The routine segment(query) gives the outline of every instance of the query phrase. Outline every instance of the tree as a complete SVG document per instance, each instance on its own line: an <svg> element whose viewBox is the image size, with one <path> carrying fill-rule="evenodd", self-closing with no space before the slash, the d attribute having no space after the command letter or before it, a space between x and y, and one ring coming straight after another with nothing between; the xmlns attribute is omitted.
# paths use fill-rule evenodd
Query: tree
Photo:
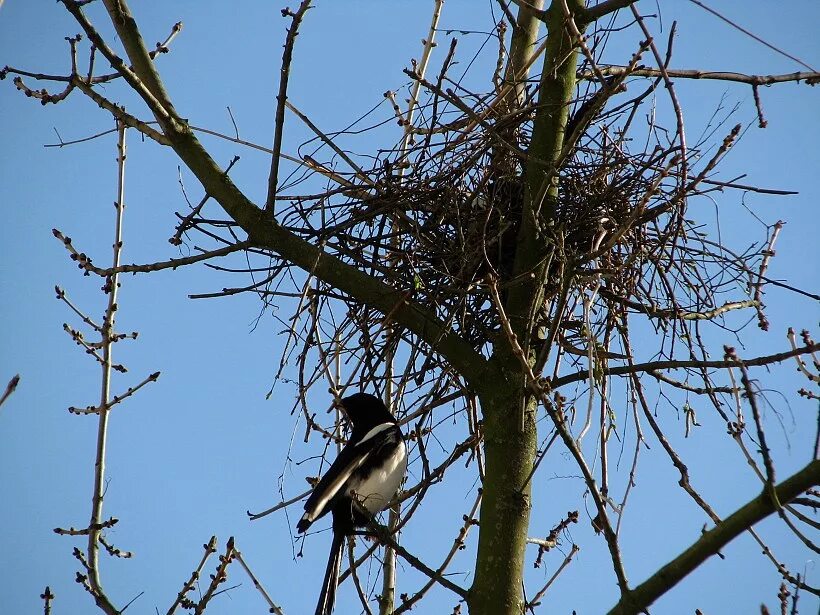
<svg viewBox="0 0 820 615"><path fill-rule="evenodd" d="M495 29L498 62L476 62L480 92L453 75L461 44L454 37L436 72L428 64L437 35L438 2L422 59L405 72L411 83L408 102L386 93L403 133L397 145L361 156L350 155L345 131L330 135L287 100L291 62L310 2L282 13L290 22L281 71L267 193L257 204L233 182L232 163L222 168L200 142L194 119L176 109L155 64L179 31L150 53L126 4L103 1L115 37L90 21L84 2L63 1L91 44L90 58L109 64L114 72L101 74L79 67L80 37L70 38L71 74L47 75L13 67L5 69L19 89L47 105L82 93L116 118L122 151L127 129L170 149L204 189L205 197L180 219L171 243L209 238L214 247L185 257L133 266L120 265L118 236L112 267L101 268L62 232L55 232L83 271L102 278L110 301L100 331L104 374L117 367L108 358L119 274L178 268L203 261L227 271L238 267L215 259L241 254L252 283L216 294L255 293L269 309L284 296L294 298L280 374L289 360L298 366L298 410L308 433L334 441L338 426L306 401L309 389L330 386L336 396L348 385L377 391L394 404L416 449L416 468L389 523L392 533L406 526L429 501L428 493L465 459L480 489L444 564L424 563L387 531L373 528L385 550L384 587L365 587L352 575L360 595L379 594L381 612L393 612L395 553L431 580L395 602L397 613L411 608L433 584L441 584L473 613L514 613L543 604L543 591L523 591L528 543L538 546L538 560L568 537L567 530L586 513L607 548L620 595L612 612L640 612L730 541L765 516L776 514L813 549L798 524L817 525L810 515L820 472L816 458L787 480L778 475L767 444L760 385L751 376L756 367L796 360L811 382L818 376L804 359L818 349L807 333L788 347L752 357L731 347L711 347L710 326L740 329L742 310L752 310L761 329L769 327L762 298L781 224L772 224L762 242L743 252L723 243L690 205L719 191L768 191L714 175L744 128L718 125L701 140L689 141L675 81L694 77L745 83L754 90L761 125L765 123L758 87L778 81L816 82L817 72L764 76L675 71L635 2L611 0L587 8L577 1L517 5L498 4L506 20ZM644 445L652 441L676 467L679 485L703 512L712 529L642 584L630 580L621 551L620 530ZM669 434L678 425L653 411L652 399L661 395L683 411L687 430L698 423L690 399L707 401L761 481L734 515L719 515L699 493ZM578 498L545 539L532 539L532 488L558 446L571 458L589 511ZM103 514L105 434L114 399L105 391L101 403L87 409L100 420L91 521L80 533L87 537L80 580L105 612L121 612L103 588L97 559L110 523ZM282 151L286 112L305 124L322 150L291 156ZM446 577L447 565L477 524L474 574L461 585ZM609 39L618 35L635 43L630 57L619 66L605 61ZM201 608L206 607L237 550L230 543ZM781 575L800 592L818 591L772 556ZM633 455L629 471L613 466L611 457L621 445ZM31 78L64 84L61 94L28 86ZM646 110L657 101L669 107L669 127ZM148 115L121 105L135 94ZM458 435L458 443L433 450L433 442ZM558 572L570 564L578 548L572 543ZM440 408L454 424L442 427Z"/></svg>

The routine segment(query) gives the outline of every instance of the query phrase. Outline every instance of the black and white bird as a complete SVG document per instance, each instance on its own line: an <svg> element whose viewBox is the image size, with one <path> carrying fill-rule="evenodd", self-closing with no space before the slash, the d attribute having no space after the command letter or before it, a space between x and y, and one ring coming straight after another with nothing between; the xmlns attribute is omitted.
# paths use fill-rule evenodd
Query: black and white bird
<svg viewBox="0 0 820 615"><path fill-rule="evenodd" d="M298 533L303 533L319 518L332 511L333 540L323 584L316 609L316 615L330 615L333 610L345 536L353 534L356 527L364 527L370 519L353 505L354 499L372 515L384 510L396 493L406 472L407 460L406 446L396 419L378 397L364 393L357 393L341 400L342 407L352 426L351 437L332 464L316 485L305 503L305 512L297 524Z"/></svg>

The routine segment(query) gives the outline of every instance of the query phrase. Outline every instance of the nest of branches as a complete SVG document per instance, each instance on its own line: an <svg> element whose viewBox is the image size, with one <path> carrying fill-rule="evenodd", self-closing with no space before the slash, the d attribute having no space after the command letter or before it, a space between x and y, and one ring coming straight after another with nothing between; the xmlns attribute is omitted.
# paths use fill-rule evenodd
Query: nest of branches
<svg viewBox="0 0 820 615"><path fill-rule="evenodd" d="M411 293L414 299L434 309L440 318L478 349L489 343L500 328L498 313L488 294L488 281L497 284L502 293L516 282L515 258L525 199L520 152L527 150L533 114L525 113L482 121L468 133L462 129L471 116L488 115L479 102L468 115L430 114L425 126L416 129L418 143L405 149L397 148L379 159L369 172L359 171L355 182L333 182L319 198L293 200L284 217L289 228L323 242L346 261L378 274L395 287ZM714 287L703 292L703 276L711 277L714 272L692 277L693 267L706 263L702 242L691 248L684 213L687 197L697 192L698 182L685 176L677 145L659 143L631 153L621 113L613 113L590 124L558 170L558 195L551 224L542 229L543 240L552 245L544 298L547 307L557 294L579 288L578 281L596 275L605 289L602 300L628 307L633 303L660 312L684 312L715 304ZM671 296L671 288L681 284L658 278L658 271L686 277L691 297ZM684 268L669 265L670 260L685 261L687 251L693 258ZM740 259L728 268L722 263L719 270L749 269ZM335 162L331 160L316 167L328 170ZM512 134L517 145L505 147ZM551 317L545 306L544 322ZM514 162L500 166L498 159Z"/></svg>

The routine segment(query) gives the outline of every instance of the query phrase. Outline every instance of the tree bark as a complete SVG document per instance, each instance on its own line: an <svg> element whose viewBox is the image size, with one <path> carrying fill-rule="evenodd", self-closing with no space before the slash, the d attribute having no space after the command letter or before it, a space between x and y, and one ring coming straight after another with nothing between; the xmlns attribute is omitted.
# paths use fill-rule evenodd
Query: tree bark
<svg viewBox="0 0 820 615"><path fill-rule="evenodd" d="M468 596L470 615L523 614L525 607L522 590L526 543L531 507L531 484L529 480L536 454L537 434L535 423L536 401L529 392L528 367L524 365L516 345L521 347L530 368L536 360L529 341L543 302L547 257L551 249L544 230L553 221L558 190L556 167L562 146L569 108L575 89L576 53L560 7L554 3L547 11L548 39L532 140L524 174L524 201L514 268L506 309L514 335L513 341L500 335L495 343L492 361L499 377L480 398L484 420L485 479L483 486L478 551L474 581ZM535 37L538 29L519 15L519 35ZM582 0L570 0L571 11L583 8ZM527 48L526 42L519 42L520 49Z"/></svg>
<svg viewBox="0 0 820 615"><path fill-rule="evenodd" d="M524 394L525 383L520 370L507 370L507 366L519 364L519 359L510 352L504 356L499 352L497 365L504 365L492 387L492 391L480 396L483 418L485 470L480 518L478 549L474 581L468 595L468 607L471 615L521 614L524 610L522 589L525 554L531 507L531 483L528 479L536 456L537 432L534 419L535 400ZM522 430L522 406L527 404Z"/></svg>

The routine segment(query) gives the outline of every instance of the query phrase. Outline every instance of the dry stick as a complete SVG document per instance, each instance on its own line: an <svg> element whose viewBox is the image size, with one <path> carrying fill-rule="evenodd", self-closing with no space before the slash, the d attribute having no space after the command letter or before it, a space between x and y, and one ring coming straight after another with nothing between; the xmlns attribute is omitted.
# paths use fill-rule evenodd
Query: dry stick
<svg viewBox="0 0 820 615"><path fill-rule="evenodd" d="M739 309L743 309L751 307L757 307L760 305L757 300L752 300L728 302L713 309L700 312L691 312L679 310L657 308L653 306L648 306L618 295L607 289L601 289L600 294L606 298L621 304L626 307L651 317L663 319L674 318L682 320L711 320L727 312Z"/></svg>
<svg viewBox="0 0 820 615"><path fill-rule="evenodd" d="M756 281L753 285L754 291L754 299L757 303L758 321L758 327L765 331L768 331L769 323L763 312L763 305L762 300L764 279L770 260L775 254L774 247L781 229L785 223L779 219L773 226L773 230L766 249L762 251L763 257L758 272Z"/></svg>
<svg viewBox="0 0 820 615"><path fill-rule="evenodd" d="M714 386L702 387L696 387L687 383L676 380L656 371L647 371L646 373L657 380L668 384L679 389L700 395L711 395L715 393L731 393L735 390L731 387Z"/></svg>
<svg viewBox="0 0 820 615"><path fill-rule="evenodd" d="M620 535L621 524L624 518L625 508L632 490L636 486L635 477L637 470L640 452L643 444L648 448L641 425L639 416L637 395L633 387L628 387L630 404L636 432L634 452L626 486L623 493L623 497L617 508L622 512L618 517L615 529L616 536Z"/></svg>
<svg viewBox="0 0 820 615"><path fill-rule="evenodd" d="M295 503L300 501L311 493L313 489L309 489L304 492L286 501L281 502L270 508L258 513L253 513L248 510L246 513L251 521L261 518L285 508Z"/></svg>
<svg viewBox="0 0 820 615"><path fill-rule="evenodd" d="M284 105L309 127L321 140L338 154L354 171L356 175L361 181L378 190L377 184L337 145L304 114L291 103L287 100Z"/></svg>
<svg viewBox="0 0 820 615"><path fill-rule="evenodd" d="M608 472L609 468L608 445L610 432L607 427L607 418L612 415L606 411L611 410L608 403L609 391L609 379L605 378L601 381L599 422L600 420L600 441L599 445L600 449L601 469L601 493L605 498L609 498L609 479ZM610 322L607 328L604 344L604 348L609 348L612 327ZM591 350L593 343L591 329L589 330L590 336L589 342ZM622 513L619 509L619 521ZM605 359L599 359L599 361L605 362ZM590 359L592 356L592 352L590 352Z"/></svg>
<svg viewBox="0 0 820 615"><path fill-rule="evenodd" d="M707 6L698 0L689 0L720 19L732 27L736 29L779 54L784 56L794 61L808 69L813 71L816 70L798 58L778 48L737 24L715 10Z"/></svg>
<svg viewBox="0 0 820 615"><path fill-rule="evenodd" d="M268 185L268 189L265 207L266 212L273 214L276 194L278 187L278 170L280 158L288 83L294 45L300 24L306 12L310 6L310 0L303 0L295 13L286 8L282 10L282 16L291 16L292 20L291 26L288 30L283 53L275 119L275 127L273 149Z"/></svg>
<svg viewBox="0 0 820 615"><path fill-rule="evenodd" d="M77 261L80 267L84 270L106 278L114 274L125 273L137 273L152 272L167 269L173 269L223 256L252 247L253 243L246 240L214 250L186 257L175 258L165 261L160 261L155 263L122 265L109 268L100 268L93 265L92 260L83 253L77 251L72 244L71 238L64 236L58 229L52 229L53 235L62 242L72 256L72 260Z"/></svg>
<svg viewBox="0 0 820 615"><path fill-rule="evenodd" d="M417 69L414 65L415 72L423 78L427 69L432 50L437 45L434 41L442 9L445 0L435 0L435 4L427 37L423 41L424 47L421 61ZM412 141L413 127L413 120L416 106L418 105L418 98L421 86L420 82L416 81L412 90L406 114L403 119L403 124L404 134L400 148L400 154L398 160L404 158ZM399 172L403 175L404 171L404 167L402 167Z"/></svg>
<svg viewBox="0 0 820 615"><path fill-rule="evenodd" d="M740 448L748 464L764 485L764 493L773 484L774 480L768 480L758 466L757 462L751 454L743 441L742 436L746 431L739 391L736 385L732 368L728 368L728 372L732 385L732 392L735 400L737 420L734 424L729 424L729 432ZM788 511L812 527L820 528L820 525L797 511L794 507L787 504L782 505L778 502L777 512L781 519L806 546L817 552L819 548L801 532L791 521L785 513L784 509ZM749 532L761 547L762 551L773 563L780 574L786 579L801 588L799 574L796 581L772 553L770 549L757 534L750 528ZM747 375L742 374L745 395L754 403L753 409L754 417L758 431L758 440L764 442L760 446L761 453L769 450L765 445L765 438L761 437L762 430L757 409L756 400ZM774 468L772 464L770 475L774 475ZM810 591L815 591L811 587L805 586ZM775 497L773 493L769 493L770 497ZM764 456L764 462L768 452Z"/></svg>
<svg viewBox="0 0 820 615"><path fill-rule="evenodd" d="M76 76L73 79L77 87L81 91L99 106L109 112L114 117L129 127L137 130L142 134L150 138L159 144L164 145L170 145L169 139L162 133L150 127L148 123L141 120L125 112L124 108L110 101L84 82L82 79Z"/></svg>
<svg viewBox="0 0 820 615"><path fill-rule="evenodd" d="M391 615L395 610L396 578L396 552L389 545L385 545L382 569L382 590L378 598L379 610L379 615ZM397 332L392 323L386 325L386 351L384 359L385 383L384 398L385 404L395 417L397 413L395 408L394 373L395 348L393 340ZM397 533L397 526L399 522L400 502L396 502L390 509L388 515L388 531L392 534ZM351 565L350 569L358 590L358 582L351 549L350 555ZM395 244L395 239L390 242Z"/></svg>
<svg viewBox="0 0 820 615"><path fill-rule="evenodd" d="M390 546L385 546L382 568L382 574L383 578L381 595L378 597L379 609L379 615L389 615L395 613L396 575L396 555L394 550ZM390 508L388 516L388 531L395 533L397 525L399 521L399 505L398 501L394 506Z"/></svg>
<svg viewBox="0 0 820 615"><path fill-rule="evenodd" d="M182 602L186 600L186 594L194 589L204 567L207 561L212 554L216 552L216 547L217 541L216 536L212 536L208 543L204 544L204 553L199 563L192 573L188 581L184 583L182 590L178 594L176 599L167 612L167 615L173 615L177 608Z"/></svg>
<svg viewBox="0 0 820 615"><path fill-rule="evenodd" d="M735 366L733 362L724 360L720 361L686 360L666 360L641 363L625 366L603 368L603 375L620 375L653 371L670 369L691 368L719 368L724 369ZM790 351L769 355L761 356L743 361L746 366L763 366L784 361L790 358L820 350L820 343L812 343L812 345L796 348ZM572 374L552 379L550 383L552 388L556 389L571 383L586 380L588 376L588 371L584 370Z"/></svg>
<svg viewBox="0 0 820 615"><path fill-rule="evenodd" d="M210 576L211 580L207 589L198 602L193 605L193 611L194 615L200 615L204 612L212 598L218 593L217 590L220 584L224 583L227 579L227 569L229 565L233 560L234 554L234 538L230 537L227 542L225 554L219 556L219 563L214 574Z"/></svg>
<svg viewBox="0 0 820 615"><path fill-rule="evenodd" d="M637 376L632 373L633 387L636 392L645 416L653 432L673 464L680 474L679 485L710 518L715 524L720 523L721 519L711 507L691 485L688 468L669 443L653 415L645 398L641 384Z"/></svg>
<svg viewBox="0 0 820 615"><path fill-rule="evenodd" d="M688 159L686 139L684 125L683 113L675 92L673 83L667 71L666 66L667 62L662 59L652 36L645 24L642 17L632 3L629 7L639 26L643 32L657 63L670 97L676 117L678 138L680 143L681 168L680 183L681 187L687 183L688 168Z"/></svg>
<svg viewBox="0 0 820 615"><path fill-rule="evenodd" d="M101 343L90 343L85 340L82 333L72 328L67 323L63 323L63 328L79 346L85 348L87 354L93 357L99 364L103 364L103 360L97 351ZM124 372L128 370L123 366L111 366L118 371Z"/></svg>
<svg viewBox="0 0 820 615"><path fill-rule="evenodd" d="M51 615L51 601L56 597L51 591L49 586L46 586L44 592L39 596L44 602L44 615Z"/></svg>
<svg viewBox="0 0 820 615"><path fill-rule="evenodd" d="M741 374L741 380L747 400L752 410L753 418L755 424L759 449L761 456L763 457L764 467L766 471L765 489L779 510L780 504L776 499L776 494L774 490L776 483L774 465L766 442L765 433L762 426L760 413L757 402L757 398L750 381L747 368L737 355L735 349L728 346L724 346L725 360L734 362L740 370Z"/></svg>
<svg viewBox="0 0 820 615"><path fill-rule="evenodd" d="M804 361L798 357L794 328L789 327L787 333L787 337L792 348L795 353L795 357L798 367L802 374L812 382L816 383L820 383L820 375L812 374L806 367ZM815 350L820 349L820 345L814 344L808 338L807 331L803 330L804 341L807 341L813 344L812 355ZM813 357L815 365L820 369L820 363L815 356Z"/></svg>
<svg viewBox="0 0 820 615"><path fill-rule="evenodd" d="M379 600L379 615L389 615L395 611L396 575L396 551L389 545L385 545L383 565L383 577L382 590ZM394 394L393 390L394 346L391 339L397 334L391 323L386 325L388 341L385 362L385 400L388 408L392 410ZM423 41L424 47L421 63L416 71L423 78L426 72L432 50L435 45L434 40L444 0L436 0L427 37ZM406 116L402 122L404 134L400 147L399 160L404 159L412 140L413 118L421 85L419 81L416 81L409 102ZM396 532L399 521L400 501L390 508L388 519L388 528L391 533ZM397 218L390 216L391 230L395 230L400 224ZM392 248L398 248L398 232L391 241ZM403 165L399 171L401 179L406 169ZM394 108L399 112L397 105L393 99Z"/></svg>
<svg viewBox="0 0 820 615"><path fill-rule="evenodd" d="M174 235L168 241L173 245L180 245L182 242L182 235L188 230L193 227L193 220L200 212L210 198L210 195L206 193L195 207L192 207L190 212L183 217L177 227ZM239 156L234 156L223 173L227 176L235 164L240 160ZM182 186L182 180L180 177L180 183ZM183 193L184 195L184 186Z"/></svg>
<svg viewBox="0 0 820 615"><path fill-rule="evenodd" d="M94 46L99 50L112 66L144 101L158 121L174 124L177 120L171 104L158 79L153 63L146 49L144 58L147 65L145 73L151 82L147 84L137 75L140 71L136 65L132 68L108 46L106 42L84 15L80 4L75 0L62 0L62 3L80 25ZM107 0L106 5L115 27L122 26L126 21L130 25L133 20L126 20L124 14L127 10L123 3L118 2L116 8L111 7L111 0ZM91 96L90 86L83 92ZM120 36L127 47L130 41ZM119 20L114 18L113 12L118 13ZM132 58L132 60L140 60L143 58ZM82 88L81 84L77 83L78 87Z"/></svg>
<svg viewBox="0 0 820 615"><path fill-rule="evenodd" d="M727 182L704 179L700 183L721 187L725 187L763 194L782 195L795 195L800 193L796 191L763 188L749 185L739 184L733 181Z"/></svg>
<svg viewBox="0 0 820 615"><path fill-rule="evenodd" d="M104 411L106 412L119 403L131 396L148 383L155 382L162 373L158 371L149 375L134 387L129 387L126 392L120 395L114 395L106 405L102 406L91 406L81 409L73 406L68 408L68 411L76 415L99 414ZM112 369L117 367L112 365Z"/></svg>
<svg viewBox="0 0 820 615"><path fill-rule="evenodd" d="M274 603L268 593L261 584L246 563L239 550L234 549L233 554L254 584L256 588L262 595L269 606L271 613L275 613L277 615L284 615L283 611Z"/></svg>
<svg viewBox="0 0 820 615"><path fill-rule="evenodd" d="M96 324L93 320L77 308L67 297L65 290L58 286L55 286L56 298L62 301L76 314L81 318L84 323L98 332L102 330L101 326Z"/></svg>
<svg viewBox="0 0 820 615"><path fill-rule="evenodd" d="M438 571L432 569L415 556L398 544L384 527L371 522L368 527L382 544L389 545L394 549L394 551L412 566L447 589L455 593L463 599L466 599L468 591L463 588L450 581Z"/></svg>
<svg viewBox="0 0 820 615"><path fill-rule="evenodd" d="M508 52L505 43L507 28L507 24L502 18L496 26L496 37L498 40L498 53L495 70L491 79L496 92L500 91L505 62ZM514 15L508 13L509 10L503 2L501 2L501 8L507 12L507 17L510 23L514 25L516 22ZM456 39L453 39L452 47Z"/></svg>
<svg viewBox="0 0 820 615"><path fill-rule="evenodd" d="M358 568L355 564L354 553L355 541L352 536L347 539L347 547L350 576L352 577L353 583L361 604L364 610L364 615L373 615L373 614L368 604L368 600L363 589L357 572Z"/></svg>
<svg viewBox="0 0 820 615"><path fill-rule="evenodd" d="M546 593L549 588L558 577L569 564L575 555L579 552L580 548L574 543L571 548L570 553L566 555L563 561L556 571L547 582L535 595L529 603L528 607L533 608L539 605L539 601Z"/></svg>
<svg viewBox="0 0 820 615"><path fill-rule="evenodd" d="M92 495L92 509L90 519L87 551L88 573L88 583L99 607L109 615L113 615L118 612L104 592L101 583L99 571L99 549L101 530L97 529L102 520L105 485L105 468L112 365L112 338L114 326L119 286L118 274L114 273L107 278L108 303L101 329L103 363L94 477L94 485ZM122 227L124 207L124 194L126 147L126 125L119 120L118 125L118 186L117 191L115 233L113 247L112 267L117 268L120 264L122 245Z"/></svg>
<svg viewBox="0 0 820 615"><path fill-rule="evenodd" d="M756 393L753 389L745 366L733 348L725 347L726 356L730 359L736 361L741 372L741 382L744 388L745 395L751 408L757 434L757 441L760 453L763 459L766 476L762 476L754 464L752 464L758 475L764 482L764 490L775 504L779 517L808 548L818 552L818 547L810 540L803 535L801 531L797 529L785 513L784 508L788 508L792 512L796 512L790 507L782 505L777 499L777 495L775 491L775 470L770 450L766 443L766 439L762 424L761 415L758 407Z"/></svg>
<svg viewBox="0 0 820 615"><path fill-rule="evenodd" d="M20 375L18 374L13 376L7 384L5 391L0 399L0 407L7 399L16 389L19 383L20 379Z"/></svg>
<svg viewBox="0 0 820 615"><path fill-rule="evenodd" d="M102 536L100 536L100 542L109 554L113 557L128 559L133 557L133 552L127 551L123 551L117 548L112 545ZM123 611L127 608L128 604L121 610Z"/></svg>
<svg viewBox="0 0 820 615"><path fill-rule="evenodd" d="M761 552L771 561L777 571L785 580L799 588L804 589L817 596L820 596L820 589L811 586L801 581L800 575L792 576L788 569L782 564L780 559L775 556L771 549L760 537L751 526L748 531L752 536L761 548ZM817 480L814 482L820 484Z"/></svg>
<svg viewBox="0 0 820 615"><path fill-rule="evenodd" d="M280 153L278 158L283 159L319 173L325 177L337 183L343 187L342 191L357 191L361 188L353 184L345 178L320 164L309 156L302 159ZM190 126L191 130L199 132L238 144L255 150L264 152L272 155L274 150L236 137L232 137L206 128L194 126ZM293 197L275 196L276 200L292 198ZM315 195L317 198L323 195Z"/></svg>
<svg viewBox="0 0 820 615"><path fill-rule="evenodd" d="M572 524L578 522L578 510L574 511L568 511L567 515L559 521L557 525L552 528L546 538L542 539L533 537L527 537L527 543L534 544L539 546L539 552L534 565L536 568L540 566L543 553L558 546L561 533L565 531Z"/></svg>
<svg viewBox="0 0 820 615"><path fill-rule="evenodd" d="M758 128L766 128L768 124L764 117L763 111L762 104L759 93L759 86L755 84L752 87L753 97L756 109L758 116Z"/></svg>
<svg viewBox="0 0 820 615"><path fill-rule="evenodd" d="M337 354L329 359L324 349L324 343L321 337L321 330L318 303L317 299L320 281L316 280L316 291L309 297L307 306L311 319L310 331L306 337L306 344L311 338L315 339L315 347L319 354L321 371L323 371L327 380L329 388L334 397L334 402L339 399L338 390L339 379L335 379L330 369L331 365L336 359Z"/></svg>
<svg viewBox="0 0 820 615"><path fill-rule="evenodd" d="M170 44L182 30L183 26L183 22L180 21L175 23L172 27L171 33L169 35L162 43L157 42L155 50L149 52L149 57L154 60L159 54L168 53Z"/></svg>
<svg viewBox="0 0 820 615"><path fill-rule="evenodd" d="M702 80L715 80L741 83L756 86L771 85L777 83L805 81L809 85L813 85L820 81L820 72L800 72L772 75L752 75L728 71L706 71L695 69L672 69L666 68L666 72L669 77L674 78ZM642 67L628 72L630 75L654 78L662 77L663 73L658 69ZM628 71L626 67L611 65L598 67L604 76L618 76ZM579 79L588 80L595 76L593 72L585 72L578 75Z"/></svg>
<svg viewBox="0 0 820 615"><path fill-rule="evenodd" d="M468 514L464 516L464 523L460 529L451 549L445 557L441 564L435 572L442 575L456 554L463 548L464 542L469 531L472 526L477 524L475 517L481 502L481 493L480 490ZM411 597L407 598L403 604L395 611L395 615L399 615L413 608L414 604L419 601L436 582L432 577L426 584Z"/></svg>
<svg viewBox="0 0 820 615"><path fill-rule="evenodd" d="M112 517L93 527L89 527L78 529L71 527L67 529L61 528L54 528L53 532L59 535L78 536L83 535L87 536L94 529L101 529L99 530L110 528L117 524L120 521L116 518Z"/></svg>

